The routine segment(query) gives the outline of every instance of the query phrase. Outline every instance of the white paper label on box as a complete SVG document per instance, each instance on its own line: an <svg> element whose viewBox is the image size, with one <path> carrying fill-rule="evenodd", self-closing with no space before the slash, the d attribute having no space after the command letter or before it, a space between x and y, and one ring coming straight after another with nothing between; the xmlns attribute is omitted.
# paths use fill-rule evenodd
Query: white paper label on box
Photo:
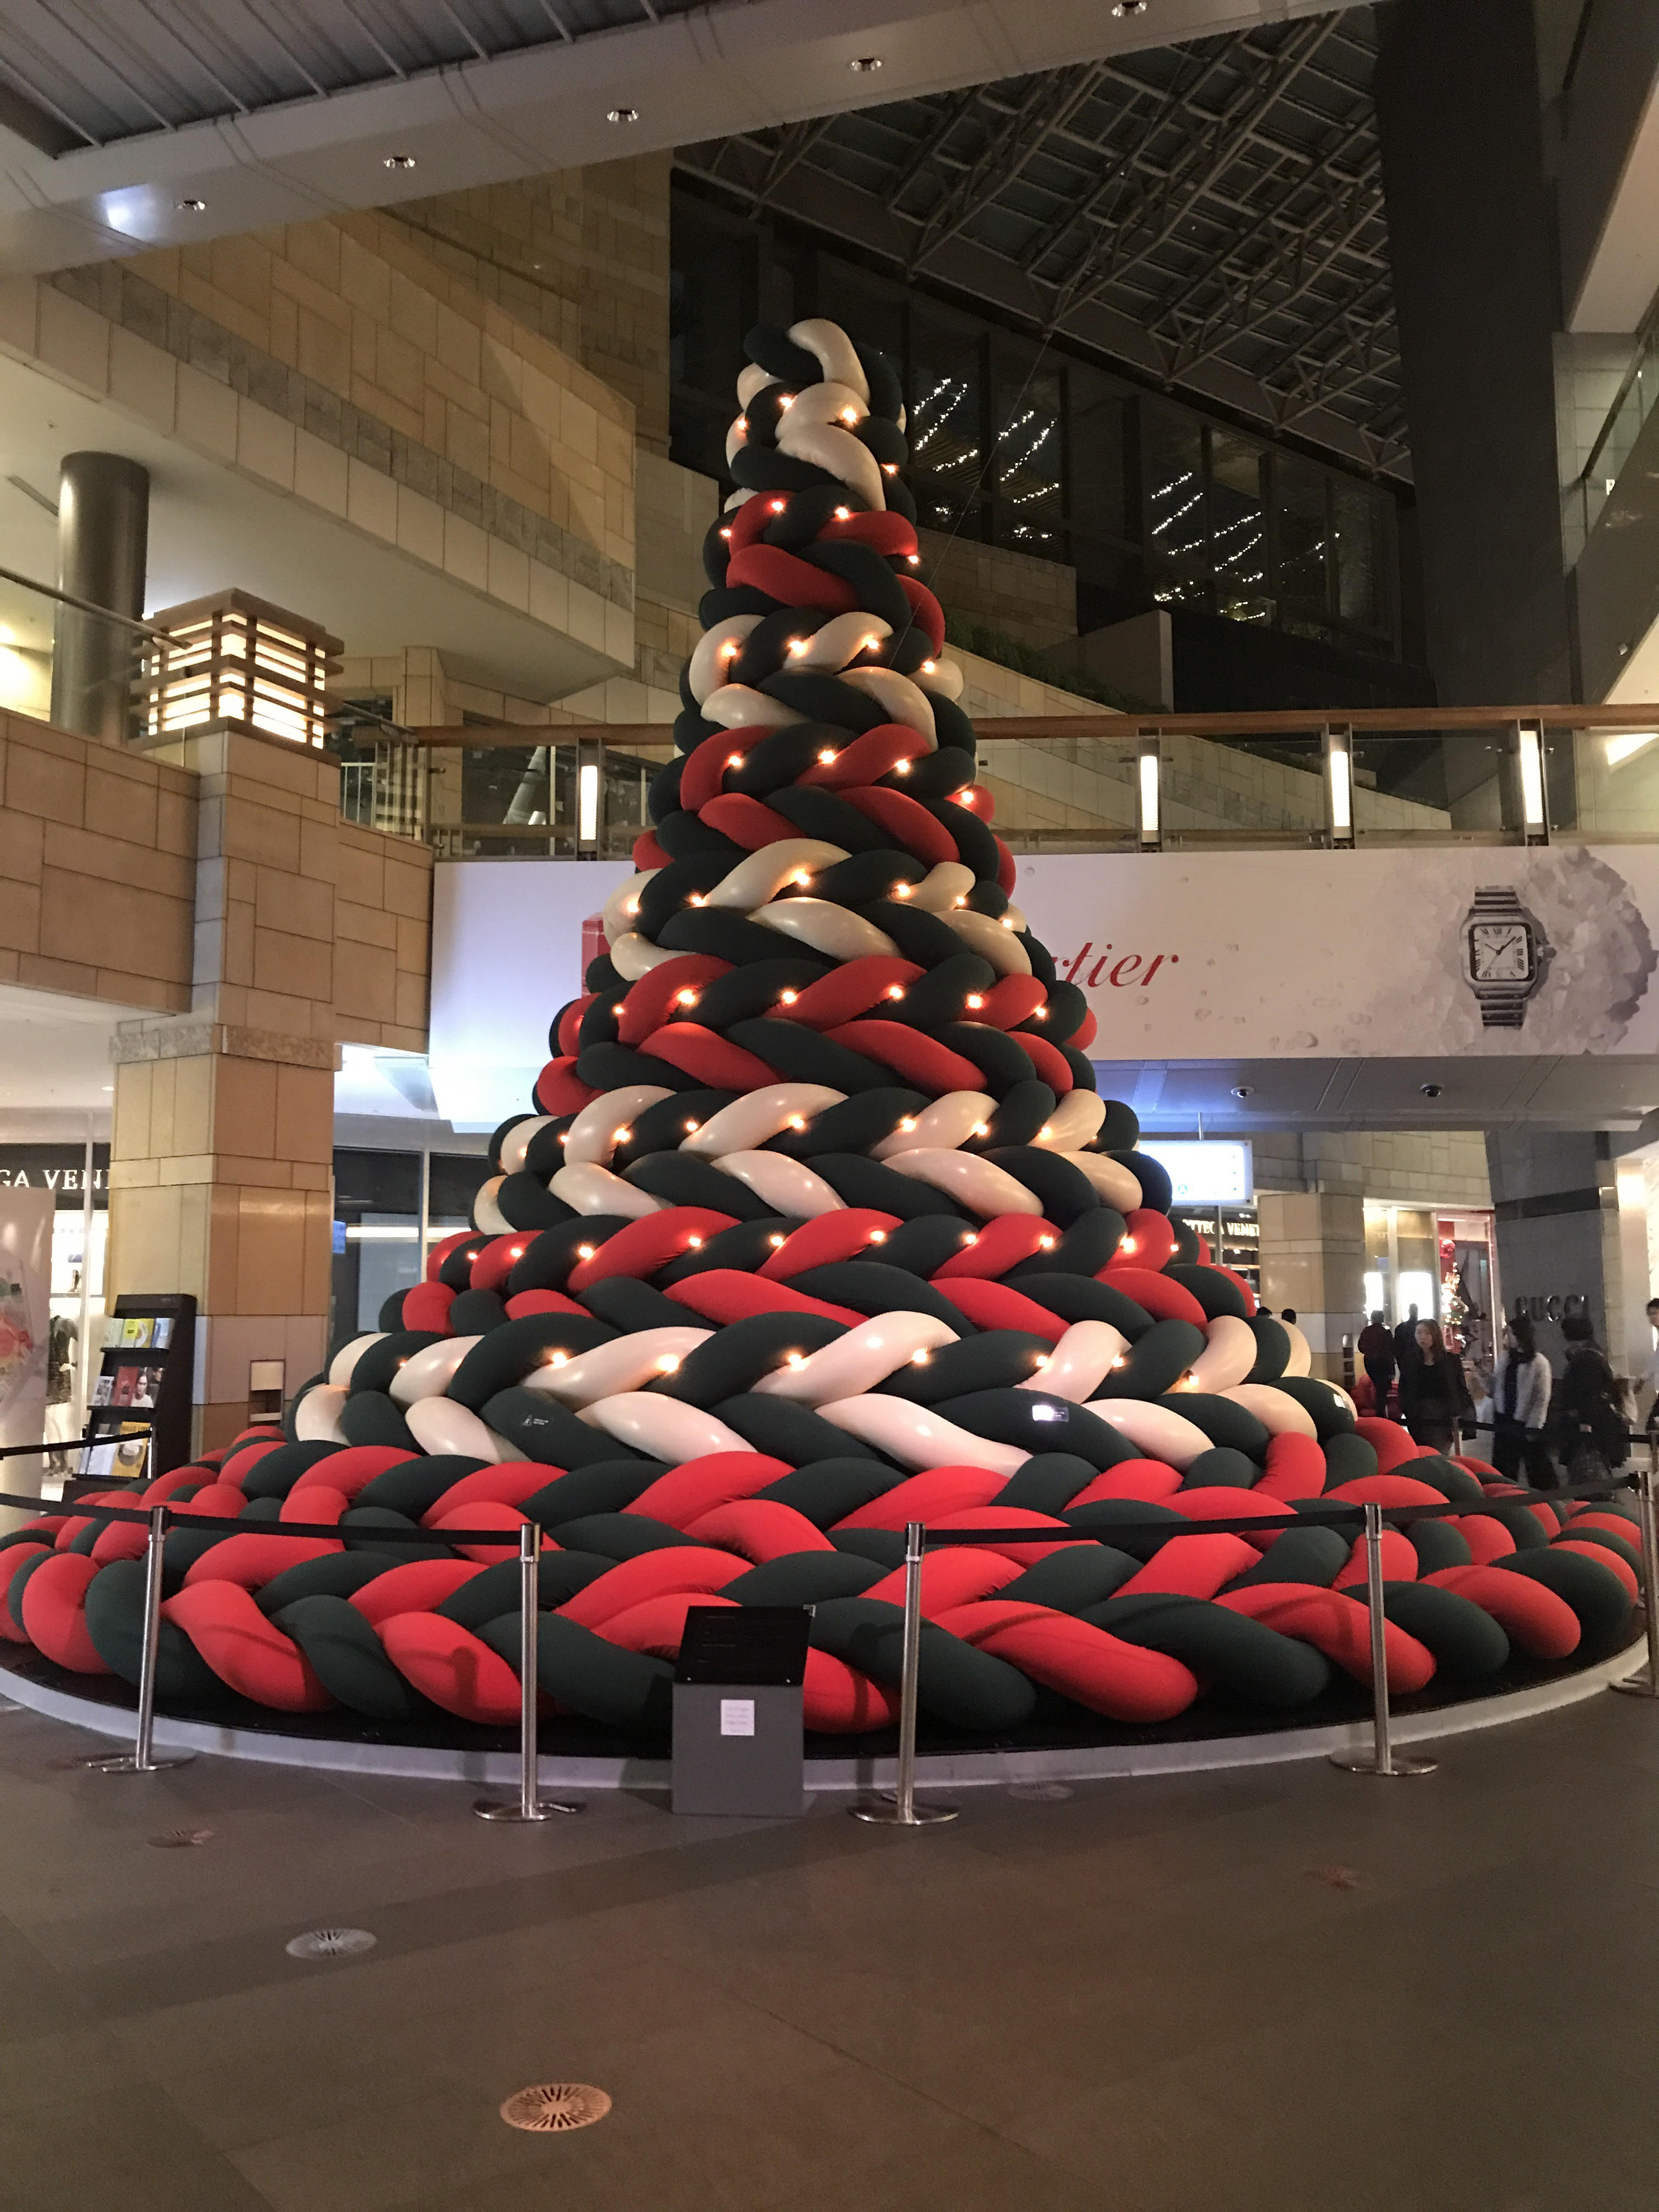
<svg viewBox="0 0 1659 2212"><path fill-rule="evenodd" d="M755 1733L755 1703L753 1699L722 1698L720 1702L720 1733L722 1736L753 1736Z"/></svg>

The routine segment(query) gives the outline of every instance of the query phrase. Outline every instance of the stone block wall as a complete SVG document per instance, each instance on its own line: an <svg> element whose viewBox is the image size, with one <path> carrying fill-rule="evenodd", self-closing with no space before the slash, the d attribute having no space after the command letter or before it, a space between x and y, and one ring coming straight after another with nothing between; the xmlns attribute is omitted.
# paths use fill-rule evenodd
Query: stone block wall
<svg viewBox="0 0 1659 2212"><path fill-rule="evenodd" d="M669 188L672 155L666 151L402 204L395 218L422 233L441 263L529 328L539 331L633 404L641 450L661 457L668 454Z"/></svg>
<svg viewBox="0 0 1659 2212"><path fill-rule="evenodd" d="M118 752L12 713L0 715L0 981L166 1011L183 1011L190 1005L198 794L195 777L153 757Z"/></svg>
<svg viewBox="0 0 1659 2212"><path fill-rule="evenodd" d="M430 242L407 226L372 210L0 284L0 348L246 474L627 665L633 659L635 416L628 398L439 263Z"/></svg>
<svg viewBox="0 0 1659 2212"><path fill-rule="evenodd" d="M1022 643L1042 650L1077 635L1075 571L1059 562L925 528L917 532L924 563L922 573L948 611L1005 632Z"/></svg>

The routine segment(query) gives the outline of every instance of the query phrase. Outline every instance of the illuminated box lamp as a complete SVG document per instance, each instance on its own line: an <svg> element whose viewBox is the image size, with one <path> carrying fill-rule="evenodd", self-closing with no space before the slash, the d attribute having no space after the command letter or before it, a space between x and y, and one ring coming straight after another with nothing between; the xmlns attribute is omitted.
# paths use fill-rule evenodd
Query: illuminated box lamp
<svg viewBox="0 0 1659 2212"><path fill-rule="evenodd" d="M270 740L321 750L326 742L333 706L328 680L339 672L343 645L318 624L233 587L162 611L150 619L168 638L147 654L142 688L142 742L150 748L187 736L230 729Z"/></svg>

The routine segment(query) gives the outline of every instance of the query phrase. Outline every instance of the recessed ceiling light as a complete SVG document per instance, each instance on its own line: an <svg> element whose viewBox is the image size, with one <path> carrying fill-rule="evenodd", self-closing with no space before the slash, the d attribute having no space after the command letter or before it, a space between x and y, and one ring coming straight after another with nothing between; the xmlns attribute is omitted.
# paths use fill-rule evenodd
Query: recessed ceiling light
<svg viewBox="0 0 1659 2212"><path fill-rule="evenodd" d="M1114 16L1119 18L1135 18L1146 14L1148 5L1148 0L1115 0L1111 11Z"/></svg>
<svg viewBox="0 0 1659 2212"><path fill-rule="evenodd" d="M635 107L623 106L613 108L607 112L607 121L612 125L632 124L639 119L638 111Z"/></svg>
<svg viewBox="0 0 1659 2212"><path fill-rule="evenodd" d="M388 170L404 172L411 170L416 166L416 158L410 154L400 153L385 156L384 165Z"/></svg>
<svg viewBox="0 0 1659 2212"><path fill-rule="evenodd" d="M854 58L848 65L854 73L866 74L874 73L884 66L882 56L866 55Z"/></svg>
<svg viewBox="0 0 1659 2212"><path fill-rule="evenodd" d="M1231 1095L1242 1100L1247 1098L1253 1094L1253 1086L1243 1085L1231 1086Z"/></svg>
<svg viewBox="0 0 1659 2212"><path fill-rule="evenodd" d="M198 214L206 211L207 204L204 199L192 196L179 198L175 204L178 211Z"/></svg>

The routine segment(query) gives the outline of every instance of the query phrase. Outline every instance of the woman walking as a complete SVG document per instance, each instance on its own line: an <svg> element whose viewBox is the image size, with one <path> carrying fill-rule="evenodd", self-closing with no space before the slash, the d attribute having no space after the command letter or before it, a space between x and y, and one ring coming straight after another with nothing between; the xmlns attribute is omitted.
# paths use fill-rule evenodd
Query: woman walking
<svg viewBox="0 0 1659 2212"><path fill-rule="evenodd" d="M1567 1364L1554 1398L1555 1448L1566 1469L1568 1483L1593 1481L1623 1464L1628 1455L1629 1411L1624 1388L1594 1337L1593 1325L1586 1316L1569 1315L1560 1325L1568 1346Z"/></svg>
<svg viewBox="0 0 1659 2212"><path fill-rule="evenodd" d="M1448 1351L1437 1322L1420 1320L1415 1328L1416 1358L1401 1363L1399 1384L1402 1415L1413 1440L1444 1454L1454 1450L1457 1427L1462 1419L1472 1417L1473 1407L1460 1359Z"/></svg>
<svg viewBox="0 0 1659 2212"><path fill-rule="evenodd" d="M1504 1355L1492 1383L1493 1419L1492 1463L1507 1480L1515 1479L1524 1461L1525 1480L1535 1487L1553 1487L1555 1472L1543 1437L1553 1388L1553 1372L1547 1358L1537 1351L1533 1322L1519 1313L1503 1330Z"/></svg>

